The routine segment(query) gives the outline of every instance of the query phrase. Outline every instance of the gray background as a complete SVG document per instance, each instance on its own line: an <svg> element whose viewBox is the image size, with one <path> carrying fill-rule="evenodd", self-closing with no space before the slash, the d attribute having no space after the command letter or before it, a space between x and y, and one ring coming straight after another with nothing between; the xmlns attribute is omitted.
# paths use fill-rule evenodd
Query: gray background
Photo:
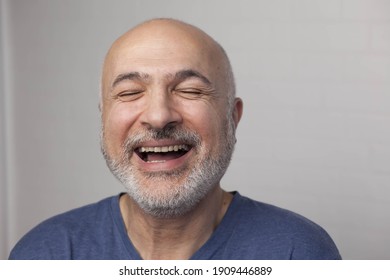
<svg viewBox="0 0 390 280"><path fill-rule="evenodd" d="M100 118L98 108L99 74L105 52L113 40L133 25L153 17L174 17L199 26L221 43L230 55L238 86L238 95L244 99L244 116L238 130L238 142L232 165L222 183L227 190L239 190L242 194L295 211L319 223L331 234L345 259L390 259L390 2L386 0L352 0L164 1L139 0L115 1L0 0L1 23L0 62L0 258L6 258L10 249L23 234L39 222L53 215L120 192L122 188L109 172L100 154L99 141Z"/></svg>

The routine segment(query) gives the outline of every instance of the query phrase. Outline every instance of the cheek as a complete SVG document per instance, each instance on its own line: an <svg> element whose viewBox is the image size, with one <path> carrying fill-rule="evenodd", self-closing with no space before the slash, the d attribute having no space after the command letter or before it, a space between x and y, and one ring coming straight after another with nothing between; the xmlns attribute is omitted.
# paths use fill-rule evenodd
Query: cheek
<svg viewBox="0 0 390 280"><path fill-rule="evenodd" d="M106 144L109 149L116 149L120 148L125 141L129 133L130 128L132 127L137 117L136 110L128 108L128 106L123 106L126 104L120 104L111 107L103 116L104 129Z"/></svg>
<svg viewBox="0 0 390 280"><path fill-rule="evenodd" d="M212 146L218 144L221 133L222 125L220 113L216 109L215 107L208 103L200 102L196 104L194 103L184 108L185 116L183 119L187 120L189 128L191 128L198 132L205 143Z"/></svg>

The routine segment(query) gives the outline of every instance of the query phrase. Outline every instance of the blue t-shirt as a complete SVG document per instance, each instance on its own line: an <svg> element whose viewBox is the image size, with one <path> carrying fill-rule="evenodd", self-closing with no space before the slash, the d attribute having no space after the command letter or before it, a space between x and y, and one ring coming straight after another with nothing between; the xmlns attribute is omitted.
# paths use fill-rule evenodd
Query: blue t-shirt
<svg viewBox="0 0 390 280"><path fill-rule="evenodd" d="M340 259L339 253L333 241L322 228L303 217L292 212L277 207L252 200L234 192L234 198L221 222L209 239L191 258L195 260L216 259L249 259L253 260L260 259ZM140 260L140 256L129 238L120 212L119 195L107 198L97 203L85 206L54 217L45 221L33 229L21 239L11 252L9 259L127 259Z"/></svg>

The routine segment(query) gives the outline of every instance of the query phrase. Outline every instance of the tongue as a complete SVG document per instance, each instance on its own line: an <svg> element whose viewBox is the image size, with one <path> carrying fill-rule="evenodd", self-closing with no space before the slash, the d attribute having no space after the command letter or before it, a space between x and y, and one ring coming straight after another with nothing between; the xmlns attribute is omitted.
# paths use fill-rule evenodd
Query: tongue
<svg viewBox="0 0 390 280"><path fill-rule="evenodd" d="M168 152L164 153L147 153L146 161L167 161L176 159L180 157L185 153L182 152Z"/></svg>

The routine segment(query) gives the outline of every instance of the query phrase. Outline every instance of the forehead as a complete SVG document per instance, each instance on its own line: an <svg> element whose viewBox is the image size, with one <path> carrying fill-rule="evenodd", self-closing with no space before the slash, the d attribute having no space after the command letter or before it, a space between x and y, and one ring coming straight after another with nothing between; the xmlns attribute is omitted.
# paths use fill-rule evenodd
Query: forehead
<svg viewBox="0 0 390 280"><path fill-rule="evenodd" d="M219 66L215 47L210 39L198 32L168 28L160 28L156 30L137 30L118 40L109 51L105 63L103 78L106 83L110 83L117 76L123 73L134 71L139 71L152 75L160 73L174 73L183 69L193 69L202 73L212 79L214 74Z"/></svg>
<svg viewBox="0 0 390 280"><path fill-rule="evenodd" d="M149 66L156 70L164 70L164 67L168 69L176 66L179 67L183 66L185 67L194 66L206 68L211 66L210 61L211 56L209 54L206 50L190 44L166 40L164 39L160 40L152 38L151 40L145 41L133 42L130 44L124 45L119 48L112 57L109 62L111 69L115 72L121 71L130 67L143 67L147 68Z"/></svg>

